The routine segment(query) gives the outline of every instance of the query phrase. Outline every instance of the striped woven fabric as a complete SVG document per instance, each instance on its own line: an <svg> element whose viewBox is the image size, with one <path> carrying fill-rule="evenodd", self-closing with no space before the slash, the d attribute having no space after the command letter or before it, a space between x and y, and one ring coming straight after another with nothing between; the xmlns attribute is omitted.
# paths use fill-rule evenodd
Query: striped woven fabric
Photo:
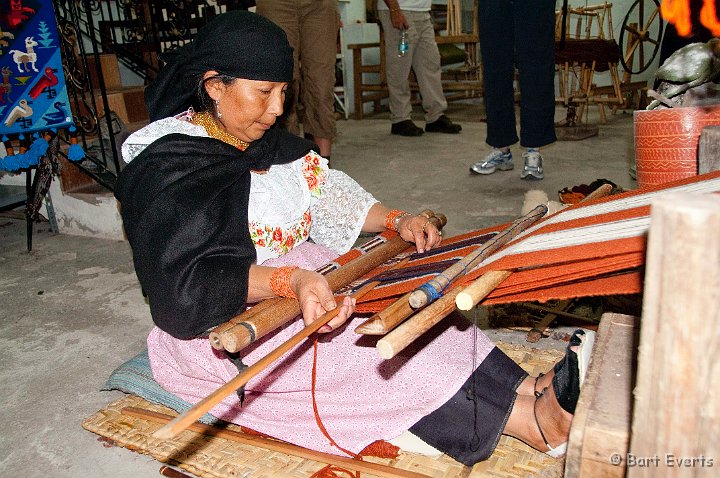
<svg viewBox="0 0 720 478"><path fill-rule="evenodd" d="M480 264L472 271L453 282L448 289L466 285L486 272L493 270L512 270L513 274L507 279L484 300L483 305L527 301L543 301L576 297L639 293L642 289L642 272L644 264L652 201L661 196L678 193L720 193L720 171L652 187L623 193L572 206L543 219ZM385 279L382 285L365 296L358 305L358 312L376 312L384 309L402 295L415 289L504 229L506 224L443 240L443 247L428 254L414 254L409 250L351 284L345 291L354 290L367 281ZM389 267L403 258L411 258L406 266L389 274L384 273Z"/></svg>

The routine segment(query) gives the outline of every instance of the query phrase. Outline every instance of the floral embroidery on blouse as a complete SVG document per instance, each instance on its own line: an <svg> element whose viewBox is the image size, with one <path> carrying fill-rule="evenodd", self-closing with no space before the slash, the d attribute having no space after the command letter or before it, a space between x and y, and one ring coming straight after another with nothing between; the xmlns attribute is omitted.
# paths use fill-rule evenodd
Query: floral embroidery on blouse
<svg viewBox="0 0 720 478"><path fill-rule="evenodd" d="M316 153L312 152L305 155L302 167L303 176L307 182L310 192L313 197L320 197L322 193L321 187L326 183L326 172L320 165L320 161L319 157Z"/></svg>
<svg viewBox="0 0 720 478"><path fill-rule="evenodd" d="M250 222L249 227L251 237L255 245L259 247L270 249L280 256L289 252L295 245L305 241L308 237L312 220L309 209L303 215L299 223L297 223L288 228L276 227L272 227L268 225L263 225L255 221Z"/></svg>
<svg viewBox="0 0 720 478"><path fill-rule="evenodd" d="M256 247L271 251L278 256L286 254L296 246L308 239L312 220L310 208L303 213L299 220L288 225L287 223L279 226L258 221L250 221L249 226L251 237ZM317 198L322 195L322 188L326 182L326 172L321 165L319 156L315 152L310 152L303 157L299 163L301 174L306 183L311 196Z"/></svg>

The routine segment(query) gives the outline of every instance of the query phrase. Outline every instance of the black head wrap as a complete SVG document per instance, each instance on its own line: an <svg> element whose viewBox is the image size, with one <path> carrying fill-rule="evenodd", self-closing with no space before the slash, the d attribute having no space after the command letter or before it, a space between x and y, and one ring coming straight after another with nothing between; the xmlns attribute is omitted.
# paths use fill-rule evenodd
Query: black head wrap
<svg viewBox="0 0 720 478"><path fill-rule="evenodd" d="M153 82L145 89L145 100L151 121L179 114L191 106L198 85L197 80L203 73L213 70L231 77L262 81L287 82L292 81L293 65L293 51L283 30L268 19L249 11L235 10L221 14L199 29L195 39L182 47L164 52L160 57L166 64Z"/></svg>

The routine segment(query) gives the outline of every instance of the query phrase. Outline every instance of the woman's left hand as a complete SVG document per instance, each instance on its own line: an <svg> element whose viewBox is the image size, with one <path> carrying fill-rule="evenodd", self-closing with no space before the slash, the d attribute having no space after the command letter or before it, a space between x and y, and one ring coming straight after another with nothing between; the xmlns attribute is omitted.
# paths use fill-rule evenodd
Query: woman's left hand
<svg viewBox="0 0 720 478"><path fill-rule="evenodd" d="M442 237L442 233L426 216L420 215L408 215L400 218L397 224L397 231L402 238L406 241L415 243L418 252L422 253L440 244Z"/></svg>

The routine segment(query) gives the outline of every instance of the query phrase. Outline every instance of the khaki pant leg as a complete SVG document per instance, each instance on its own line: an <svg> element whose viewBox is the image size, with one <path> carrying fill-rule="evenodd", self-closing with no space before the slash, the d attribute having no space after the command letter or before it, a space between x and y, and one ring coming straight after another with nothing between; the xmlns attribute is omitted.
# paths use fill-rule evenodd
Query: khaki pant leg
<svg viewBox="0 0 720 478"><path fill-rule="evenodd" d="M447 110L447 102L443 92L441 78L441 60L435 37L435 33L429 12L404 12L409 23L417 36L414 53L412 51L412 68L415 73L417 80L426 122L433 122Z"/></svg>
<svg viewBox="0 0 720 478"><path fill-rule="evenodd" d="M297 110L299 99L299 92L301 79L299 65L300 42L301 30L297 6L297 2L293 0L256 0L256 13L265 17L277 24L284 30L293 49L294 65L293 80L289 86L285 104L285 111L280 120L281 124L294 134L300 135L300 128Z"/></svg>
<svg viewBox="0 0 720 478"><path fill-rule="evenodd" d="M408 53L402 57L398 57L398 44L400 36L400 30L393 28L388 10L378 10L378 17L382 25L385 47L385 66L389 97L390 119L392 123L397 123L411 118L412 109L411 102L411 92L408 79L412 64L412 57L414 50L414 45L412 28L409 32L409 46ZM357 108L363 105L356 105Z"/></svg>
<svg viewBox="0 0 720 478"><path fill-rule="evenodd" d="M336 127L333 92L336 80L336 60L339 25L339 14L336 0L301 0L300 14L301 24L299 48L300 52L300 73L302 78L300 91L301 99L304 108L303 131L315 137L333 139L336 134Z"/></svg>

